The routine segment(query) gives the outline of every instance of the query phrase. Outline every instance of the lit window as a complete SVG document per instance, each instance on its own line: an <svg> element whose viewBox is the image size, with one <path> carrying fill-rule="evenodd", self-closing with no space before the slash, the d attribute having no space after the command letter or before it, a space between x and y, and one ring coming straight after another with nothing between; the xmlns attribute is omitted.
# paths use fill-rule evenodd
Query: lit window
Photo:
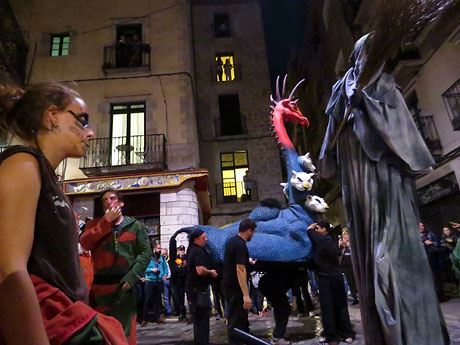
<svg viewBox="0 0 460 345"><path fill-rule="evenodd" d="M216 78L218 82L226 82L235 80L234 58L232 54L216 54Z"/></svg>
<svg viewBox="0 0 460 345"><path fill-rule="evenodd" d="M243 178L248 168L247 151L235 151L237 152L221 153L221 163L222 183L224 202L236 202L241 200L242 195L246 193Z"/></svg>
<svg viewBox="0 0 460 345"><path fill-rule="evenodd" d="M51 35L51 46L50 55L53 56L67 56L69 52L69 49L70 37L68 33L64 33L62 34L55 34Z"/></svg>
<svg viewBox="0 0 460 345"><path fill-rule="evenodd" d="M111 109L112 121L111 132L112 150L111 159L112 165L139 164L143 162L143 155L145 151L145 103L136 103L134 104L112 104Z"/></svg>

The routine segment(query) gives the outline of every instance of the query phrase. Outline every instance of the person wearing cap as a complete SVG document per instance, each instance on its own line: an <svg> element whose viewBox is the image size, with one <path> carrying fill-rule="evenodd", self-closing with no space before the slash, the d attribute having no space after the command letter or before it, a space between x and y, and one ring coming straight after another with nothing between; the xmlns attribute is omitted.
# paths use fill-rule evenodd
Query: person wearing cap
<svg viewBox="0 0 460 345"><path fill-rule="evenodd" d="M319 297L321 309L322 320L324 331L325 343L331 345L338 345L342 339L347 343L352 343L354 339L355 335L352 329L347 306L346 294L339 259L341 253L336 240L331 234L332 229L329 223L325 220L321 220L316 223L311 224L308 228L308 234L313 246L313 256L315 268L320 295Z"/></svg>
<svg viewBox="0 0 460 345"><path fill-rule="evenodd" d="M185 245L180 245L177 249L177 254L175 260L170 260L171 276L171 285L175 311L176 316L179 316L179 321L183 321L186 320L185 295L185 284L187 273L187 261L185 257Z"/></svg>
<svg viewBox="0 0 460 345"><path fill-rule="evenodd" d="M198 229L194 229L190 236L190 241L187 253L187 267L186 290L189 301L190 308L193 319L194 331L194 345L209 345L209 339L210 299L208 287L210 283L210 278L218 278L217 270L211 269L211 258L204 248L206 245L207 237L203 230Z"/></svg>

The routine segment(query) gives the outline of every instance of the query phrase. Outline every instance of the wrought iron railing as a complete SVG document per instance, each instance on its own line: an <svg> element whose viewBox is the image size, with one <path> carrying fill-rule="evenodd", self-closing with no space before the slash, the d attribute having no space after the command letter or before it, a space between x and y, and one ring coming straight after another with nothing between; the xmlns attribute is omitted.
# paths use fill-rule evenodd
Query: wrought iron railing
<svg viewBox="0 0 460 345"><path fill-rule="evenodd" d="M257 181L250 181L246 182L240 181L235 182L229 182L216 184L216 192L217 204L236 203L241 202L254 201L258 201Z"/></svg>
<svg viewBox="0 0 460 345"><path fill-rule="evenodd" d="M440 156L442 148L437 131L436 127L433 120L433 115L428 116L420 116L415 118L415 122L419 131L421 134L428 148L434 156Z"/></svg>
<svg viewBox="0 0 460 345"><path fill-rule="evenodd" d="M150 71L150 58L151 48L149 44L140 43L138 44L126 44L122 46L104 46L104 55L103 70L105 71L114 69L125 68L147 67Z"/></svg>
<svg viewBox="0 0 460 345"><path fill-rule="evenodd" d="M115 166L138 165L147 165L156 166L162 170L166 169L166 139L164 134L154 134L150 135L139 135L127 137L117 137L93 139L89 141L89 146L85 156L80 159L80 169Z"/></svg>
<svg viewBox="0 0 460 345"><path fill-rule="evenodd" d="M222 121L222 117L215 118L214 121L215 131L216 137L230 136L237 135L243 135L247 134L247 130L246 117L243 115L235 116L227 121Z"/></svg>
<svg viewBox="0 0 460 345"><path fill-rule="evenodd" d="M460 78L448 89L442 94L443 100L447 109L450 120L454 131L460 130Z"/></svg>

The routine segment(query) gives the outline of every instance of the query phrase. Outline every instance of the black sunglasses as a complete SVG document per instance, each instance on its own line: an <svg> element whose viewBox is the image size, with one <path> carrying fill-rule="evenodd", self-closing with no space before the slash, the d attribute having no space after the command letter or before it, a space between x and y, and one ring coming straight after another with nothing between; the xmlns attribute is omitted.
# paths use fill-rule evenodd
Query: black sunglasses
<svg viewBox="0 0 460 345"><path fill-rule="evenodd" d="M81 124L83 128L88 128L89 116L87 113L83 113L77 114L72 111L72 110L68 110L66 111L73 115L76 120Z"/></svg>

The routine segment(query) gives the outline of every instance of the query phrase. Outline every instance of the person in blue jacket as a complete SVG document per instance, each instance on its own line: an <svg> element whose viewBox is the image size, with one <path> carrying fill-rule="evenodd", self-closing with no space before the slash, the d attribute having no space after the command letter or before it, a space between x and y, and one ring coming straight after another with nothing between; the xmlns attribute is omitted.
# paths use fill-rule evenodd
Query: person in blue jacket
<svg viewBox="0 0 460 345"><path fill-rule="evenodd" d="M153 255L145 272L145 298L142 319L141 326L145 326L148 321L153 321L159 324L164 323L164 321L161 316L161 300L164 287L164 282L167 278L168 274L168 266L165 260L161 255L161 246L159 243L154 246ZM151 316L148 315L151 311Z"/></svg>

